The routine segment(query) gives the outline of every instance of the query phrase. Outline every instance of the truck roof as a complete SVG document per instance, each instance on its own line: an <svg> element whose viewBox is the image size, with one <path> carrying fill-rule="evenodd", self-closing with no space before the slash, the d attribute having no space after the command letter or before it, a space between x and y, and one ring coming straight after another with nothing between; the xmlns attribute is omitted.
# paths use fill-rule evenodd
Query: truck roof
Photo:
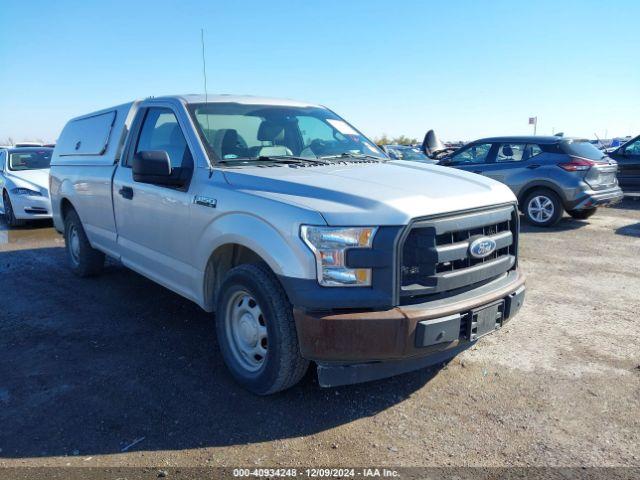
<svg viewBox="0 0 640 480"><path fill-rule="evenodd" d="M185 103L235 103L253 105L270 105L296 107L319 107L319 105L310 103L287 99L283 99L245 95L218 94L214 95L190 94L185 95L173 95L158 97L154 97L154 99L177 99Z"/></svg>

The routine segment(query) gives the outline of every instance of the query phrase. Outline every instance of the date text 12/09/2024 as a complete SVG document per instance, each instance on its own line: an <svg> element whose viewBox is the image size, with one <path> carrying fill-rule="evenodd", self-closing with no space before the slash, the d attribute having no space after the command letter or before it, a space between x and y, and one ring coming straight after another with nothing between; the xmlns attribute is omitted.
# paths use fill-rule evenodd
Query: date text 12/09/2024
<svg viewBox="0 0 640 480"><path fill-rule="evenodd" d="M272 478L276 477L287 478L355 478L359 477L366 478L396 478L400 475L397 470L385 468L313 468L299 469L289 468L273 469L265 468L247 469L239 468L233 470L233 476L238 478L245 477L253 477L262 478L267 477Z"/></svg>

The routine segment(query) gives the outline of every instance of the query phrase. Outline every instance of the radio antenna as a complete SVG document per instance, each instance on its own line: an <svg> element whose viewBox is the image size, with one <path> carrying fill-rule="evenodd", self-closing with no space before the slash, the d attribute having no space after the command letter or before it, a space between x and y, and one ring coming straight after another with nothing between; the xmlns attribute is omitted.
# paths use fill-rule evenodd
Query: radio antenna
<svg viewBox="0 0 640 480"><path fill-rule="evenodd" d="M206 72L205 46L204 39L204 29L201 29L201 39L202 53L203 73L204 85L205 99L205 103L208 103L207 79Z"/></svg>
<svg viewBox="0 0 640 480"><path fill-rule="evenodd" d="M202 53L203 75L204 84L205 100L205 105L209 104L208 103L208 94L207 85L206 66L205 47L204 36L204 30L205 29L201 28L201 41ZM210 115L205 110L207 126L207 130L205 133L205 138L207 138L207 142L209 142L208 137L211 131L210 128L209 119ZM213 169L210 165L209 178L213 175Z"/></svg>

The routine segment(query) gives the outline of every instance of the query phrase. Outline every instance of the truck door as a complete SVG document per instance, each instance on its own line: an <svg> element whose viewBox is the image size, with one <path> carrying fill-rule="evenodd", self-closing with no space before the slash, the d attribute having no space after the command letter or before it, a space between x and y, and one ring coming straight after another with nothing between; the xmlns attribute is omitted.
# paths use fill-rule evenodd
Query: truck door
<svg viewBox="0 0 640 480"><path fill-rule="evenodd" d="M621 188L626 191L640 191L640 137L638 137L619 148L608 155L618 162L618 178Z"/></svg>
<svg viewBox="0 0 640 480"><path fill-rule="evenodd" d="M141 110L132 126L131 138L113 180L113 200L118 239L123 264L190 298L188 289L195 274L188 261L193 245L189 234L191 201L194 195L188 193L194 169L193 157L175 112L168 107L150 107ZM173 185L134 182L131 166L134 156L147 151L163 151L167 153L171 162L172 172L178 175L182 183Z"/></svg>

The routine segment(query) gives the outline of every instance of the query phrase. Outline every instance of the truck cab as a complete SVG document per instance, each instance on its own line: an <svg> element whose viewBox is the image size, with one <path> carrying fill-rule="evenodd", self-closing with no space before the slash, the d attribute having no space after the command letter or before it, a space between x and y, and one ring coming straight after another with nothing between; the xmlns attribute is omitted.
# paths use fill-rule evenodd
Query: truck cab
<svg viewBox="0 0 640 480"><path fill-rule="evenodd" d="M518 267L518 218L515 195L499 182L441 166L389 160L366 136L325 106L287 100L219 95L215 96L171 96L135 101L70 120L59 137L51 163L51 199L55 227L64 234L70 268L81 277L99 274L106 255L214 313L219 345L229 371L239 383L257 394L270 394L294 385L304 374L310 362L317 362L320 385L330 386L376 379L444 361L514 317L524 299L524 277Z"/></svg>

